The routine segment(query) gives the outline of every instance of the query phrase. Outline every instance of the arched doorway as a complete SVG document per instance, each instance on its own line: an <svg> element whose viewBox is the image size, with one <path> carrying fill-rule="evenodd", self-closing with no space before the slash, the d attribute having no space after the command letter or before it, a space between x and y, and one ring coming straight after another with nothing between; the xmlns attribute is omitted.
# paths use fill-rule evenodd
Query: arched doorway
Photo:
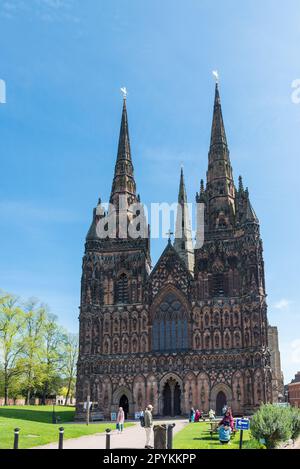
<svg viewBox="0 0 300 469"><path fill-rule="evenodd" d="M119 402L119 407L122 407L124 411L125 417L126 420L128 418L129 408L129 403L128 399L126 395L122 395Z"/></svg>
<svg viewBox="0 0 300 469"><path fill-rule="evenodd" d="M174 390L174 414L177 416L181 415L181 390L179 384L177 383Z"/></svg>
<svg viewBox="0 0 300 469"><path fill-rule="evenodd" d="M171 414L171 389L169 383L167 382L164 388L163 395L163 415L166 416L170 416Z"/></svg>
<svg viewBox="0 0 300 469"><path fill-rule="evenodd" d="M181 390L179 385L177 381L172 378L170 378L166 383L164 387L163 394L163 416L169 416L173 417L181 415Z"/></svg>
<svg viewBox="0 0 300 469"><path fill-rule="evenodd" d="M227 405L227 399L225 393L222 391L221 391L217 394L216 401L216 414L217 416L221 416L222 414L222 410L225 405Z"/></svg>

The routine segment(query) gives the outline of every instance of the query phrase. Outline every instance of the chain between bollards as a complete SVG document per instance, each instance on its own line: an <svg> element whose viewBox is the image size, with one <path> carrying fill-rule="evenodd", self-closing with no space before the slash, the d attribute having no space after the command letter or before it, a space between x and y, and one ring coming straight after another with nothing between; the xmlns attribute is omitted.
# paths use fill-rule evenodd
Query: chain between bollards
<svg viewBox="0 0 300 469"><path fill-rule="evenodd" d="M58 449L63 449L63 443L64 433L64 429L65 428L61 427L59 429L59 442Z"/></svg>
<svg viewBox="0 0 300 469"><path fill-rule="evenodd" d="M111 429L106 429L106 449L109 450L110 448L110 443L111 433Z"/></svg>
<svg viewBox="0 0 300 469"><path fill-rule="evenodd" d="M14 445L13 449L18 449L19 443L19 434L20 430L19 428L15 428L14 431Z"/></svg>

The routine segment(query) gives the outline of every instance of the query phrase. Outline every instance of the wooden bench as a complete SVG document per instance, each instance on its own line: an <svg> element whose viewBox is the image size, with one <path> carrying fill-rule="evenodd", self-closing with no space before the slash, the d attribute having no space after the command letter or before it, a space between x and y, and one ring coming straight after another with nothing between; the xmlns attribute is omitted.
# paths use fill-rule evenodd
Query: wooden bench
<svg viewBox="0 0 300 469"><path fill-rule="evenodd" d="M218 433L219 426L219 422L217 421L213 421L211 422L210 423L210 428L211 426L210 431L211 439L213 438L213 434L216 433Z"/></svg>
<svg viewBox="0 0 300 469"><path fill-rule="evenodd" d="M96 421L104 421L104 416L103 412L91 412L90 420L93 422Z"/></svg>

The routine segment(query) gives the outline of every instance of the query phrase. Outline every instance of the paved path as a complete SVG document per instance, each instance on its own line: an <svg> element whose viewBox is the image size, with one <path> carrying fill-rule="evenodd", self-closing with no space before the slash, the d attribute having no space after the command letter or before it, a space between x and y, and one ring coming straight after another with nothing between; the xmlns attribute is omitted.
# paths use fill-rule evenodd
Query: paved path
<svg viewBox="0 0 300 469"><path fill-rule="evenodd" d="M111 432L111 449L122 449L126 448L143 449L145 445L145 432L138 422L132 427L126 428L122 434L118 434L115 430ZM64 441L64 449L105 449L106 439L106 433L100 433L98 434L90 435ZM181 430L188 424L188 420L164 421L154 421L155 425L162 423L177 423L173 431L174 434ZM57 449L57 443L52 443L47 445L33 448L31 449ZM67 426L65 426L65 430L67 430Z"/></svg>
<svg viewBox="0 0 300 469"><path fill-rule="evenodd" d="M288 448L289 449L296 449L300 450L300 437L295 443L295 445Z"/></svg>

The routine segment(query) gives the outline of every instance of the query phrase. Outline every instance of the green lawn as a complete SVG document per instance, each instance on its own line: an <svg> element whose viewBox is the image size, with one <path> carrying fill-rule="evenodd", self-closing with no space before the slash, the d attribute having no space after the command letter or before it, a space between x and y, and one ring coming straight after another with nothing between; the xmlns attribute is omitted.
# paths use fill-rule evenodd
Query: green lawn
<svg viewBox="0 0 300 469"><path fill-rule="evenodd" d="M184 429L177 433L174 437L174 441L173 445L174 449L238 449L239 445L240 433L238 432L232 440L230 445L221 445L219 441L217 433L213 435L213 439L211 439L210 430L210 424L201 422L199 423L192 423L187 425ZM255 446L252 442L252 440L250 445L250 431L244 431L243 441L245 442L245 447Z"/></svg>
<svg viewBox="0 0 300 469"><path fill-rule="evenodd" d="M58 441L59 427L63 426L65 430L64 435L64 439L80 437L80 436L104 432L106 428L115 429L115 424L98 423L89 425L72 423L74 420L75 409L72 407L56 407L56 415L61 417L60 425L52 424L52 406L10 406L8 407L0 407L0 449L11 449L13 446L15 428L20 427L19 448L24 449L49 443ZM124 425L127 426L133 425L129 423Z"/></svg>

